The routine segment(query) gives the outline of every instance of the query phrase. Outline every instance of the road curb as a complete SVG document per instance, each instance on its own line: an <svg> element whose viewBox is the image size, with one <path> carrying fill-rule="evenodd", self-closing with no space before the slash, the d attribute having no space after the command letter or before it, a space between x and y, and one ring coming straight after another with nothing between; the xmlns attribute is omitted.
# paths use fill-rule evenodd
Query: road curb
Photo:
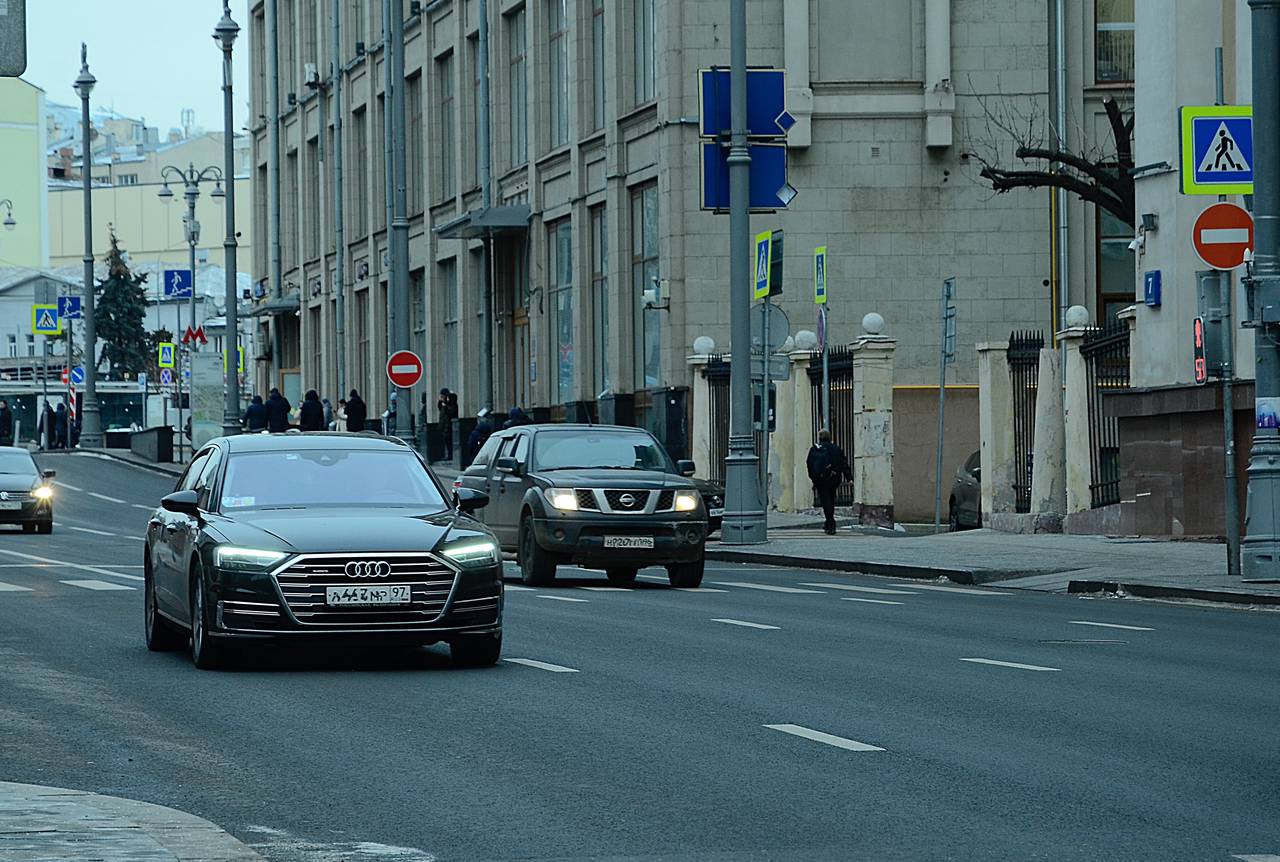
<svg viewBox="0 0 1280 862"><path fill-rule="evenodd" d="M73 862L92 860L123 862L145 858L168 858L178 862L261 862L261 856L211 822L179 810L140 801L56 787L0 782L0 858L58 859Z"/></svg>
<svg viewBox="0 0 1280 862"><path fill-rule="evenodd" d="M101 458L129 465L145 471L171 478L179 477L185 469L185 465L170 465L144 461L126 456L120 451L104 450L77 450L71 454Z"/></svg>
<svg viewBox="0 0 1280 862"><path fill-rule="evenodd" d="M997 571L931 566L916 566L904 564L824 559L806 559L786 558L773 554L749 551L709 548L704 552L707 560L777 566L781 567L866 574L915 579L937 580L940 576L961 585L979 585L1008 578L1019 577L1022 573L1009 573Z"/></svg>
<svg viewBox="0 0 1280 862"><path fill-rule="evenodd" d="M1180 598L1214 602L1248 605L1280 606L1280 596L1188 587L1104 581L1070 580L1066 591L1070 594L1101 593L1119 595L1123 594L1145 598Z"/></svg>

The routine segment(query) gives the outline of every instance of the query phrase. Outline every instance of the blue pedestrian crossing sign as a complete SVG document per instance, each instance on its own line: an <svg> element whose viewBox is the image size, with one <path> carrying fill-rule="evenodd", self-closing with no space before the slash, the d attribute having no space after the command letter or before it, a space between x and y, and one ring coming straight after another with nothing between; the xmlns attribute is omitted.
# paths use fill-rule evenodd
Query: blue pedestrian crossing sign
<svg viewBox="0 0 1280 862"><path fill-rule="evenodd" d="M60 296L58 299L58 308L59 316L64 319L77 320L82 318L81 296Z"/></svg>
<svg viewBox="0 0 1280 862"><path fill-rule="evenodd" d="M61 318L58 313L58 306L54 304L33 304L32 309L32 330L34 334L50 336L62 334Z"/></svg>
<svg viewBox="0 0 1280 862"><path fill-rule="evenodd" d="M160 342L158 345L158 359L157 364L160 369L170 369L174 367L175 363L175 345L170 342Z"/></svg>
<svg viewBox="0 0 1280 862"><path fill-rule="evenodd" d="M1215 105L1211 106L1185 106L1180 109L1181 123L1182 193L1187 194L1224 195L1253 193L1253 166L1254 162L1252 106Z"/></svg>
<svg viewBox="0 0 1280 862"><path fill-rule="evenodd" d="M163 286L164 296L168 298L190 298L192 294L192 272L188 269L164 270Z"/></svg>
<svg viewBox="0 0 1280 862"><path fill-rule="evenodd" d="M756 235L756 242L754 292L754 299L763 299L770 294L771 255L772 231L766 231Z"/></svg>

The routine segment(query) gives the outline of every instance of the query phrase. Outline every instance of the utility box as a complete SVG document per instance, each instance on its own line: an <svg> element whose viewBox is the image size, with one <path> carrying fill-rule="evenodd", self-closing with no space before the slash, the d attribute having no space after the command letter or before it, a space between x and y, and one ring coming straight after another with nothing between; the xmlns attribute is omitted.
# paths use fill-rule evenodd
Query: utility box
<svg viewBox="0 0 1280 862"><path fill-rule="evenodd" d="M1196 272L1197 288L1198 316L1203 319L1204 331L1204 355L1209 376L1221 377L1224 357L1225 328L1230 325L1230 310L1227 306L1226 286L1229 275L1215 270L1206 270Z"/></svg>

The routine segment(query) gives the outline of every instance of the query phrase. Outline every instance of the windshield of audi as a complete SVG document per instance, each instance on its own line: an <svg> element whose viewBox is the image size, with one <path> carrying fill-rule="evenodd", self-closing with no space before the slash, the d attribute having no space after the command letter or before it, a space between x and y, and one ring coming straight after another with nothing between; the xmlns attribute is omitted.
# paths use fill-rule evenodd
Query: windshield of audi
<svg viewBox="0 0 1280 862"><path fill-rule="evenodd" d="M414 455L406 452L347 449L308 449L299 451L268 451L236 453L229 459L221 493L221 511L226 514L249 510L327 506L408 508L437 511L447 508L443 495Z"/></svg>
<svg viewBox="0 0 1280 862"><path fill-rule="evenodd" d="M539 471L583 469L623 469L677 473L676 469L663 449L647 433L617 432L545 431L536 434L533 463Z"/></svg>

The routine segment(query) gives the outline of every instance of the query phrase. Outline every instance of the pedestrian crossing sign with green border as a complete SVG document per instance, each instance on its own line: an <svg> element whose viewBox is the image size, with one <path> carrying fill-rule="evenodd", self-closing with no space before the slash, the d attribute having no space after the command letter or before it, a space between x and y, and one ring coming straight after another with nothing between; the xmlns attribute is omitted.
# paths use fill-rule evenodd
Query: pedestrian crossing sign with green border
<svg viewBox="0 0 1280 862"><path fill-rule="evenodd" d="M158 345L158 357L157 366L162 369L175 367L175 345L171 342L160 342Z"/></svg>
<svg viewBox="0 0 1280 862"><path fill-rule="evenodd" d="M1180 107L1181 193L1191 195L1222 195L1253 194L1254 160L1252 107L1248 105L1207 105Z"/></svg>
<svg viewBox="0 0 1280 862"><path fill-rule="evenodd" d="M54 336L62 334L61 318L58 313L58 306L54 304L33 304L32 309L32 332L37 335Z"/></svg>

